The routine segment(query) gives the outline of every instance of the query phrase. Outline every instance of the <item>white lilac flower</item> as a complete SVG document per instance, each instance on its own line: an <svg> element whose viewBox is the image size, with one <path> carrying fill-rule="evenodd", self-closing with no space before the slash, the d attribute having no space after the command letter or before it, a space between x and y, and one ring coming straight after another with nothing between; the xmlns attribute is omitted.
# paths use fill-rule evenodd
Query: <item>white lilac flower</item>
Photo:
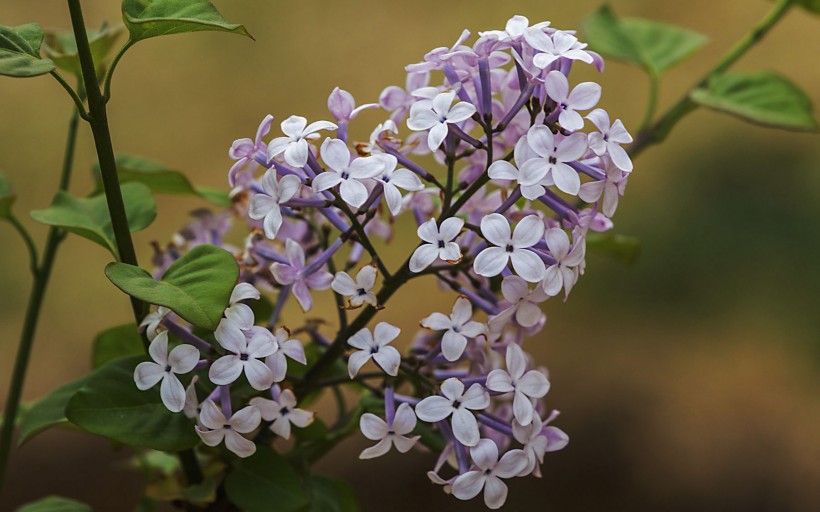
<svg viewBox="0 0 820 512"><path fill-rule="evenodd" d="M270 430L285 439L289 439L291 432L291 425L302 428L309 426L314 421L314 413L306 410L296 408L297 402L295 396L291 390L288 389L281 392L277 401L258 397L256 397L250 400L250 404L258 409L261 413L262 418L266 421L271 421Z"/></svg>
<svg viewBox="0 0 820 512"><path fill-rule="evenodd" d="M319 290L325 290L329 288L334 276L325 270L320 269L307 275L303 275L306 268L304 250L300 244L292 239L287 239L285 247L285 254L288 264L276 262L271 265L270 269L275 279L279 284L292 287L292 292L304 312L311 310L313 304L310 289Z"/></svg>
<svg viewBox="0 0 820 512"><path fill-rule="evenodd" d="M520 168L521 172L534 173L539 169L545 170L545 175L549 175L559 190L571 195L577 195L580 188L580 178L577 172L566 163L578 160L585 154L588 148L585 134L577 132L565 137L557 138L547 126L537 125L529 129L527 136L528 143L538 156L525 162Z"/></svg>
<svg viewBox="0 0 820 512"><path fill-rule="evenodd" d="M381 153L374 157L381 159L383 163L383 167L381 173L375 176L376 180L382 183L384 196L389 209L393 216L397 216L401 211L403 199L399 188L412 192L418 191L425 188L418 175L406 169L402 168L396 169L397 163L397 158L393 155Z"/></svg>
<svg viewBox="0 0 820 512"><path fill-rule="evenodd" d="M476 111L475 105L461 101L451 107L452 102L456 94L453 90L437 94L431 101L421 100L411 107L410 116L406 125L413 131L429 130L428 139L428 146L431 151L435 152L443 142L448 132L448 124L457 124L469 119Z"/></svg>
<svg viewBox="0 0 820 512"><path fill-rule="evenodd" d="M609 155L615 165L622 170L628 172L632 171L633 165L628 153L620 145L634 142L632 138L625 128L621 120L617 119L614 123L610 124L610 119L608 113L602 109L595 109L586 116L594 125L598 128L599 132L593 132L588 136L589 148L597 155L602 157L605 153Z"/></svg>
<svg viewBox="0 0 820 512"><path fill-rule="evenodd" d="M229 157L236 161L229 171L228 176L229 184L232 188L236 183L237 173L250 164L255 164L254 157L258 154L266 154L266 146L262 140L269 132L273 119L273 115L267 115L262 121L259 126L254 140L247 138L235 140L229 150Z"/></svg>
<svg viewBox="0 0 820 512"><path fill-rule="evenodd" d="M364 413L360 419L360 428L364 436L379 443L362 451L359 457L361 459L369 459L381 456L388 452L393 445L401 454L409 451L421 436L406 437L412 432L416 425L416 416L411 406L406 403L401 403L396 410L392 423L388 425L386 421L371 413Z"/></svg>
<svg viewBox="0 0 820 512"><path fill-rule="evenodd" d="M299 168L304 167L307 163L309 151L309 145L307 141L317 139L321 136L317 132L321 130L332 130L338 128L335 124L325 121L318 121L307 125L307 119L299 116L291 116L282 122L280 126L285 136L273 139L267 146L267 159L271 160L278 155L284 152L284 159L289 165Z"/></svg>
<svg viewBox="0 0 820 512"><path fill-rule="evenodd" d="M523 166L526 162L540 156L529 146L526 136L522 136L516 144L514 151L514 157L517 167L505 160L498 160L492 163L488 169L488 176L494 180L508 180L515 181L519 185L522 196L530 200L534 200L545 194L545 187L554 184L548 174L549 167L539 165Z"/></svg>
<svg viewBox="0 0 820 512"><path fill-rule="evenodd" d="M323 143L320 150L321 158L329 169L319 174L313 180L312 187L315 192L320 192L339 185L339 192L343 200L351 206L358 208L366 201L369 193L367 188L361 181L375 177L382 171L383 161L374 157L359 157L352 159L347 144L340 140L327 138Z"/></svg>
<svg viewBox="0 0 820 512"><path fill-rule="evenodd" d="M511 478L517 475L527 463L527 458L523 451L519 449L510 450L499 459L498 447L494 442L488 439L483 439L470 449L470 454L476 468L460 475L453 481L452 494L462 500L472 499L484 489L484 501L489 509L499 509L506 500L508 489L502 478Z"/></svg>
<svg viewBox="0 0 820 512"><path fill-rule="evenodd" d="M472 305L466 297L462 296L455 301L450 317L436 311L421 321L421 326L433 330L444 331L441 343L442 353L448 361L455 361L459 359L467 346L468 338L474 338L486 332L484 324L471 320L472 314Z"/></svg>
<svg viewBox="0 0 820 512"><path fill-rule="evenodd" d="M546 395L549 390L550 385L545 375L537 370L526 371L527 361L522 349L516 343L511 343L507 346L506 355L506 362L507 370L497 369L490 372L487 377L486 385L488 389L501 393L514 392L513 410L516 421L524 426L530 425L535 414L533 401Z"/></svg>
<svg viewBox="0 0 820 512"><path fill-rule="evenodd" d="M287 357L305 366L307 362L303 344L297 339L292 339L290 331L285 328L279 327L274 333L277 344L277 350L271 355L266 358L265 363L271 370L273 374L274 382L280 382L285 379L287 372Z"/></svg>
<svg viewBox="0 0 820 512"><path fill-rule="evenodd" d="M581 238L571 247L568 235L561 228L551 228L545 232L545 239L549 252L557 262L547 267L542 284L545 293L551 296L557 296L563 287L566 296L568 296L577 279L578 267L583 263L585 255L585 239Z"/></svg>
<svg viewBox="0 0 820 512"><path fill-rule="evenodd" d="M482 410L490 406L490 399L486 390L479 383L474 383L465 391L464 383L456 378L449 378L442 383L441 388L442 395L435 395L425 398L416 405L415 411L418 418L423 421L432 423L444 420L452 416L451 420L453 433L456 439L465 446L474 446L479 442L480 436L477 421L471 410Z"/></svg>
<svg viewBox="0 0 820 512"><path fill-rule="evenodd" d="M192 345L182 344L177 346L168 353L168 334L166 330L155 336L149 347L149 354L154 362L141 362L134 370L134 380L139 390L146 390L161 382L160 389L160 395L163 403L171 412L179 412L183 410L185 404L186 394L185 389L176 375L188 373L193 370L199 359L200 352Z"/></svg>
<svg viewBox="0 0 820 512"><path fill-rule="evenodd" d="M231 328L224 328L221 324L215 333L215 337L219 344L230 353L221 357L212 364L209 370L209 379L216 385L226 385L236 381L243 372L253 388L259 390L265 390L271 387L274 381L274 377L270 368L258 359L267 357L276 352L277 348L276 338L265 328L256 326L244 331Z"/></svg>
<svg viewBox="0 0 820 512"><path fill-rule="evenodd" d="M351 276L345 272L337 272L331 284L331 288L341 295L347 298L349 309L359 308L366 303L374 307L378 307L377 297L372 291L374 287L377 273L377 268L372 265L367 265L360 270L357 275L355 281Z"/></svg>
<svg viewBox="0 0 820 512"><path fill-rule="evenodd" d="M616 211L619 199L624 193L629 173L623 171L604 157L606 170L605 179L593 181L582 184L578 196L588 203L600 202L602 213L608 217L612 217Z"/></svg>
<svg viewBox="0 0 820 512"><path fill-rule="evenodd" d="M459 234L464 224L464 220L457 217L451 217L446 219L438 226L435 219L430 219L418 227L417 234L422 241L427 242L416 248L410 259L409 267L412 272L419 272L425 269L437 259L454 264L459 262L462 257L460 247L454 240Z"/></svg>
<svg viewBox="0 0 820 512"><path fill-rule="evenodd" d="M353 96L347 91L343 90L336 86L329 96L327 102L328 108L331 113L339 124L348 123L357 117L358 114L365 109L378 108L380 104L374 103L363 104L357 107Z"/></svg>
<svg viewBox="0 0 820 512"><path fill-rule="evenodd" d="M481 37L490 37L502 42L506 42L513 43L520 42L527 37L530 32L537 31L543 33L543 29L549 27L550 22L542 22L529 26L529 21L527 17L519 15L515 15L508 20L503 31L497 30L478 32Z"/></svg>
<svg viewBox="0 0 820 512"><path fill-rule="evenodd" d="M401 362L401 357L399 351L388 344L400 335L400 329L386 322L381 322L376 325L372 334L368 328L361 329L348 339L347 343L358 350L352 353L348 360L349 373L351 380L355 377L362 366L372 359L384 371L389 375L396 376Z"/></svg>
<svg viewBox="0 0 820 512"><path fill-rule="evenodd" d="M167 315L172 311L168 307L160 306L153 312L147 314L139 325L140 328L145 327L145 332L149 341L151 341L161 332L158 330L163 319Z"/></svg>
<svg viewBox="0 0 820 512"><path fill-rule="evenodd" d="M405 89L398 86L387 86L381 93L379 97L379 103L386 111L391 112L390 119L394 122L400 122L408 113L411 107L415 102L417 98L412 95L413 91L428 86L430 76L429 71L424 71L420 72L407 73Z"/></svg>
<svg viewBox="0 0 820 512"><path fill-rule="evenodd" d="M581 130L584 125L583 117L576 111L592 109L601 98L601 86L593 82L585 82L578 84L570 93L568 80L564 74L559 71L550 71L545 78L545 88L549 97L558 104L560 111L558 120L562 128L572 131Z"/></svg>
<svg viewBox="0 0 820 512"><path fill-rule="evenodd" d="M522 449L527 457L527 464L517 476L526 476L530 474L540 477L540 467L545 453L561 450L569 443L569 436L558 427L548 426L536 415L528 426L523 426L516 422L512 422L513 435L516 440L523 445Z"/></svg>
<svg viewBox="0 0 820 512"><path fill-rule="evenodd" d="M285 175L277 182L275 170L267 170L261 181L264 193L260 192L251 197L248 214L251 219L258 220L263 219L263 226L266 237L272 240L275 239L283 221L281 210L281 205L290 200L297 194L301 185L301 179L294 175Z"/></svg>
<svg viewBox="0 0 820 512"><path fill-rule="evenodd" d="M502 295L509 306L496 315L489 319L490 326L504 327L514 316L516 323L525 328L531 328L538 324L543 314L538 304L550 298L543 290L541 284L530 290L527 281L517 276L511 275L504 278L501 284Z"/></svg>
<svg viewBox="0 0 820 512"><path fill-rule="evenodd" d="M557 30L550 36L542 32L534 32L528 34L527 42L534 48L542 52L535 55L533 59L534 65L539 68L545 69L557 59L562 58L573 60L579 60L586 63L593 63L593 57L587 52L582 49L588 45L580 43L577 38L568 32Z"/></svg>
<svg viewBox="0 0 820 512"><path fill-rule="evenodd" d="M197 433L207 446L217 446L224 440L226 448L241 458L250 457L256 450L256 444L242 436L255 430L261 422L260 412L256 407L250 406L240 409L228 419L212 400L206 400L202 405L199 421L200 424L195 427Z"/></svg>
<svg viewBox="0 0 820 512"><path fill-rule="evenodd" d="M477 274L487 277L492 277L500 274L510 261L516 273L528 282L537 282L542 280L544 273L544 265L540 257L528 249L536 244L542 236L544 231L543 221L535 215L526 216L517 225L513 234L508 220L501 214L493 213L483 218L480 225L482 234L492 246L484 249L478 254L474 262L473 269Z"/></svg>
<svg viewBox="0 0 820 512"><path fill-rule="evenodd" d="M261 296L259 291L252 285L248 283L239 283L234 287L229 300L229 304L224 313L224 317L220 322L219 326L223 329L232 328L238 330L249 330L254 324L254 314L251 308L241 301L252 299L257 301Z"/></svg>

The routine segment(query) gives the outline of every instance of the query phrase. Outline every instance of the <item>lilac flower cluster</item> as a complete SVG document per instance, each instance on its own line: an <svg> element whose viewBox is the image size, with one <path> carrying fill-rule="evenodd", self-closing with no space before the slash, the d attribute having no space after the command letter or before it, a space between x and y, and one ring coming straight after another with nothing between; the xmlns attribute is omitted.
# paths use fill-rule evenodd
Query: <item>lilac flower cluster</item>
<svg viewBox="0 0 820 512"><path fill-rule="evenodd" d="M543 400L550 387L547 373L522 349L523 341L543 330L546 320L539 304L559 295L566 299L585 268L586 234L608 230L633 164L621 145L633 141L622 124L597 107L602 87L590 81L571 86L568 77L575 63L591 64L603 72L603 61L574 35L515 15L502 30L485 32L470 46L466 29L452 46L433 49L418 63L407 66L406 87L386 87L377 102L358 106L348 92L335 88L327 102L334 122L290 116L278 124L282 134L265 142L275 118L266 116L253 139L236 140L228 153L235 162L228 174L234 206L226 213L210 216L200 213L172 244L156 253L159 274L180 252L200 243L220 244L235 253L243 272L214 337L217 348L193 333L189 325L162 307L146 319L154 363L142 363L134 373L140 390L159 384L167 409L191 415L205 445L222 444L242 458L255 452L252 434L264 423L282 439L313 421L313 413L297 408L299 390L317 384L318 369L299 377L288 375L288 361L321 367L327 358L346 361L350 378L384 401L383 409L361 415L361 434L377 443L360 454L363 459L384 455L393 447L404 454L419 442L417 420L432 425L444 441L438 461L427 476L447 492L464 501L482 493L487 507L500 508L507 496L506 478L539 474L545 453L564 448L569 436L550 424L559 413L546 409ZM433 275L441 287L455 294L451 313L430 312L412 338L388 322L370 322L407 280ZM319 349L318 361L308 361L302 343L280 324L283 306L292 296L306 313L320 293L334 294L341 309L339 330L331 340L322 335L323 324L307 320L301 329ZM412 216L420 243L403 265L392 273L377 252L372 240L391 241L395 217ZM364 143L349 140L349 125L365 109L380 109L389 113ZM176 375L204 368L215 389L207 396L197 396L196 380L185 390ZM273 313L261 326L246 302L261 299L261 291L273 298ZM241 375L257 393L239 408L230 404ZM241 246L229 246L222 239L236 220L249 229ZM166 329L184 342L169 352ZM346 314L359 307L359 316L348 324ZM364 374L361 369L372 362L379 371ZM405 355L396 349L413 341Z"/></svg>

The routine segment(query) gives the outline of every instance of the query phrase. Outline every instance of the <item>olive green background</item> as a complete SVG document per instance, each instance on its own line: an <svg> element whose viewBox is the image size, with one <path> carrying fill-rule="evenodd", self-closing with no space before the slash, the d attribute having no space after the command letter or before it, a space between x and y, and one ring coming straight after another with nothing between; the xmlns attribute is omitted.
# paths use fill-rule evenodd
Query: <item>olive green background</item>
<svg viewBox="0 0 820 512"><path fill-rule="evenodd" d="M552 373L548 405L564 412L557 422L572 438L567 450L546 456L543 477L511 480L508 510L810 511L820 507L820 318L816 296L820 286L820 147L816 135L768 130L705 110L687 117L664 144L640 156L615 220L617 232L641 237L642 257L631 267L590 254L586 273L567 303L549 300L547 328L526 346ZM109 111L115 150L153 157L187 173L196 184L226 188L227 149L234 139L253 135L263 115L327 118L326 97L336 84L351 92L359 102L375 101L384 86L404 83L403 65L418 61L430 48L452 44L462 30L500 29L513 13L569 30L598 6L598 0L550 1L278 2L222 0L217 5L228 20L245 24L257 42L229 34L201 33L148 40L133 47L117 69ZM89 369L93 334L129 319L128 301L101 274L110 257L86 240L70 237L61 249L47 296L23 398L30 402ZM80 432L53 430L15 452L0 511L47 494L61 494L90 502L99 510L131 510L139 495L139 478L124 468L128 452ZM55 190L71 102L54 80L42 77L31 79L0 79L0 170L8 175L20 195L16 208L39 242L46 232L24 213L47 205ZM366 510L479 510L480 502L459 503L426 481L436 456L421 451L364 462L355 458L366 442L357 435L319 464L320 470L349 478ZM614 0L615 11L679 24L708 34L711 41L690 60L668 73L661 88L661 110L672 103L772 6L759 0L694 0L690 2ZM820 103L820 19L796 9L734 69L785 72ZM0 395L5 396L30 284L24 248L9 226L0 224ZM609 61L602 77L588 68L572 72L575 81L593 79L604 85L602 105L634 131L643 114L648 82L638 69ZM453 298L425 280L400 293L380 316L411 332L421 316L448 308ZM148 264L151 240L167 241L200 203L192 198L159 197L159 221L135 238L142 263ZM13 25L36 21L48 28L68 28L66 4L59 1L2 0L0 23ZM81 127L72 192L82 195L91 189L92 140L86 126ZM83 1L89 25L119 20L118 1ZM416 242L407 225L388 252L390 266L398 265ZM364 139L383 114L367 111L353 127L353 135ZM288 308L286 321L297 324L296 310ZM322 301L318 313L331 314L330 302Z"/></svg>

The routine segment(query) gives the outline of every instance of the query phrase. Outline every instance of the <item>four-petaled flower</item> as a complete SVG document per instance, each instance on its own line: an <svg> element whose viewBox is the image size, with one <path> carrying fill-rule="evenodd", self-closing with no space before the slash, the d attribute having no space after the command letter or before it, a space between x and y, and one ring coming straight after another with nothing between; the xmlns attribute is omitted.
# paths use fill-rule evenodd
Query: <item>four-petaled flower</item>
<svg viewBox="0 0 820 512"><path fill-rule="evenodd" d="M146 390L154 386L161 381L160 394L163 403L171 412L179 412L183 410L185 404L186 394L185 389L176 375L188 373L193 370L199 359L200 352L192 345L182 344L177 346L168 353L168 334L166 330L155 336L149 347L149 354L154 362L142 362L135 368L134 377L137 387L141 390Z"/></svg>
<svg viewBox="0 0 820 512"><path fill-rule="evenodd" d="M372 359L376 362L381 369L391 376L396 376L401 362L401 357L399 351L388 344L400 334L400 329L386 322L380 322L376 326L372 334L368 328L361 329L348 339L347 343L358 350L352 353L348 360L349 373L351 380L355 377L362 366Z"/></svg>
<svg viewBox="0 0 820 512"><path fill-rule="evenodd" d="M560 109L559 120L561 127L571 131L580 130L584 125L583 117L576 111L590 109L596 105L601 96L601 86L593 82L585 82L578 84L570 93L568 80L564 74L559 71L550 71L545 78L545 88L550 98L557 103Z"/></svg>
<svg viewBox="0 0 820 512"><path fill-rule="evenodd" d="M261 413L262 418L266 421L271 421L270 430L285 439L289 439L291 432L291 424L301 428L306 427L312 423L314 419L314 413L306 410L296 408L297 402L292 390L283 390L277 400L271 400L259 397L256 397L250 400L250 404L258 409Z"/></svg>
<svg viewBox="0 0 820 512"><path fill-rule="evenodd" d="M416 131L429 130L428 139L428 146L431 151L435 152L441 145L448 133L448 124L457 124L469 119L476 111L475 105L462 101L450 107L456 94L453 90L437 94L432 100L420 100L411 107L410 116L406 123L409 129Z"/></svg>
<svg viewBox="0 0 820 512"><path fill-rule="evenodd" d="M542 52L535 55L533 59L534 65L541 69L545 69L557 59L562 58L573 60L579 60L586 63L593 63L593 58L589 53L583 50L587 45L580 43L577 38L565 31L558 30L553 33L551 37L540 31L536 32L528 33L527 42L536 49Z"/></svg>
<svg viewBox="0 0 820 512"><path fill-rule="evenodd" d="M549 390L550 385L545 375L537 370L526 371L527 361L522 349L516 343L511 343L507 346L506 355L507 370L498 369L491 371L487 377L486 385L488 389L501 393L514 392L513 410L516 421L524 426L530 425L535 414L533 400L541 398L546 395Z"/></svg>
<svg viewBox="0 0 820 512"><path fill-rule="evenodd" d="M504 278L501 284L502 295L509 306L496 315L489 319L489 325L503 327L514 315L516 323L525 328L534 327L540 320L543 314L538 304L547 300L549 296L544 292L541 284L530 290L527 281L517 276L511 275Z"/></svg>
<svg viewBox="0 0 820 512"><path fill-rule="evenodd" d="M378 307L377 297L372 291L374 287L377 273L377 268L373 265L367 265L360 270L357 275L355 281L350 275L345 272L337 272L331 284L331 288L348 299L348 309L353 309L361 307L365 303L369 304L374 307Z"/></svg>
<svg viewBox="0 0 820 512"><path fill-rule="evenodd" d="M332 130L338 127L329 121L318 121L307 125L307 119L300 116L291 116L282 122L280 126L285 136L273 139L267 146L267 159L271 160L278 155L284 152L284 159L290 165L301 169L308 163L309 145L307 141L317 139L321 136L317 132L321 130Z"/></svg>
<svg viewBox="0 0 820 512"><path fill-rule="evenodd" d="M449 378L442 383L441 388L442 395L435 395L425 398L416 405L415 412L420 420L431 423L441 421L452 416L452 428L455 438L465 446L474 446L479 442L480 436L477 421L471 410L481 410L489 407L490 401L488 393L480 384L474 383L465 391L464 383L456 378Z"/></svg>
<svg viewBox="0 0 820 512"><path fill-rule="evenodd" d="M207 446L217 446L224 440L226 448L240 457L245 459L256 452L256 444L242 436L255 430L259 425L261 421L260 411L255 406L250 406L240 409L228 419L212 400L206 400L202 405L199 420L200 425L195 426L196 432Z"/></svg>
<svg viewBox="0 0 820 512"><path fill-rule="evenodd" d="M150 342L161 332L158 329L165 316L172 312L170 309L160 305L155 311L148 314L145 317L139 325L140 328L145 327L145 333Z"/></svg>
<svg viewBox="0 0 820 512"><path fill-rule="evenodd" d="M588 138L589 147L596 155L601 156L607 152L615 165L622 170L628 172L632 171L633 165L628 153L620 145L634 142L632 138L625 128L621 120L617 119L614 123L610 124L610 118L606 111L599 109L595 109L586 116L600 131L591 133Z"/></svg>
<svg viewBox="0 0 820 512"><path fill-rule="evenodd" d="M285 175L277 182L275 170L267 170L262 179L262 187L264 191L257 193L251 198L248 213L250 218L256 220L264 219L263 224L266 237L272 240L275 239L283 221L281 210L281 205L294 197L299 191L301 184L300 177L293 175Z"/></svg>
<svg viewBox="0 0 820 512"><path fill-rule="evenodd" d="M231 159L237 160L228 173L228 178L230 186L234 186L236 182L236 176L241 169L250 163L255 163L254 158L258 152L263 155L266 153L266 146L262 139L269 133L273 119L273 115L267 115L263 120L259 126L254 140L246 138L235 140L228 152Z"/></svg>
<svg viewBox="0 0 820 512"><path fill-rule="evenodd" d="M528 249L538 243L544 232L543 221L535 215L526 216L520 221L512 234L508 220L501 214L493 213L483 218L480 226L482 234L493 246L483 249L476 257L473 267L477 274L487 277L492 277L500 274L510 261L516 273L528 282L539 282L543 277L545 267L540 257Z"/></svg>
<svg viewBox="0 0 820 512"><path fill-rule="evenodd" d="M524 166L526 162L540 156L529 146L526 136L522 136L518 141L514 149L514 159L520 170L506 160L498 160L492 163L488 169L488 176L494 180L513 180L517 182L522 196L530 200L534 200L545 194L545 186L554 184L548 176L546 168L542 165L536 165Z"/></svg>
<svg viewBox="0 0 820 512"><path fill-rule="evenodd" d="M351 155L346 143L338 139L327 138L323 143L320 150L321 157L328 168L325 172L318 174L313 180L312 187L315 192L321 192L339 184L339 192L343 200L350 205L357 208L364 204L368 196L368 189L361 181L377 176L382 171L383 163L381 159L374 157L358 157L351 160Z"/></svg>
<svg viewBox="0 0 820 512"><path fill-rule="evenodd" d="M254 326L254 315L252 309L240 301L252 299L258 300L261 296L259 291L252 285L248 283L239 283L234 287L229 300L229 304L224 313L224 317L220 322L219 326L223 329L230 329L247 330Z"/></svg>
<svg viewBox="0 0 820 512"><path fill-rule="evenodd" d="M526 476L530 474L540 477L540 467L545 453L561 450L569 443L569 436L558 427L548 426L536 415L530 424L525 427L514 421L512 425L514 439L523 445L523 450L527 458L527 464L517 476Z"/></svg>
<svg viewBox="0 0 820 512"><path fill-rule="evenodd" d="M464 220L458 217L451 217L446 219L438 226L435 219L430 219L419 226L416 233L425 243L416 248L410 259L409 267L412 272L420 272L434 262L437 258L449 263L457 263L461 260L462 256L459 244L453 241L459 234L464 224Z"/></svg>
<svg viewBox="0 0 820 512"><path fill-rule="evenodd" d="M209 369L209 379L216 385L226 385L232 383L244 372L248 381L254 389L263 390L270 388L274 381L273 373L267 365L257 359L268 357L277 351L277 342L272 333L265 328L256 326L244 331L231 328L224 328L221 324L215 333L215 337L219 344L230 353L216 360Z"/></svg>
<svg viewBox="0 0 820 512"><path fill-rule="evenodd" d="M411 407L406 403L401 403L396 410L391 424L371 413L364 413L360 419L360 428L364 436L374 441L378 441L377 445L364 449L359 456L360 459L369 459L381 456L388 452L391 446L395 446L400 453L407 453L421 436L405 437L412 432L416 425L416 416Z"/></svg>
<svg viewBox="0 0 820 512"><path fill-rule="evenodd" d="M498 447L494 442L488 439L482 439L478 444L470 449L470 454L475 465L475 469L459 475L453 483L452 490L453 495L462 500L472 499L484 489L484 502L491 509L498 509L504 504L508 491L507 485L500 479L515 477L527 464L527 458L523 451L519 449L510 450L499 459Z"/></svg>
<svg viewBox="0 0 820 512"><path fill-rule="evenodd" d="M334 275L322 269L317 270L307 275L303 274L306 269L304 251L301 245L293 239L288 239L286 243L285 252L288 264L276 262L271 265L270 269L277 282L286 286L292 286L292 291L303 311L308 312L312 307L312 297L309 289L320 290L329 289Z"/></svg>
<svg viewBox="0 0 820 512"><path fill-rule="evenodd" d="M582 184L578 195L581 199L589 203L594 203L600 201L601 211L608 217L612 217L616 211L619 199L624 193L629 173L620 169L609 158L601 157L606 169L605 179L587 182Z"/></svg>
<svg viewBox="0 0 820 512"><path fill-rule="evenodd" d="M455 361L459 359L467 346L468 338L474 338L486 332L485 324L471 320L472 314L472 305L466 297L460 296L455 302L450 316L435 312L421 321L421 326L432 330L445 331L442 338L441 345L442 353L448 361Z"/></svg>
<svg viewBox="0 0 820 512"><path fill-rule="evenodd" d="M389 209L393 216L397 216L401 211L403 199L399 188L413 192L424 189L424 186L419 177L415 173L403 168L396 169L397 163L397 158L389 154L384 153L376 155L383 163L382 171L374 178L382 183L384 196Z"/></svg>
<svg viewBox="0 0 820 512"><path fill-rule="evenodd" d="M577 279L578 267L583 263L585 255L585 243L583 237L571 247L568 235L561 228L551 228L545 232L545 240L550 253L556 262L547 268L544 275L543 286L544 292L551 296L559 295L561 288L565 289L565 296L568 296Z"/></svg>
<svg viewBox="0 0 820 512"><path fill-rule="evenodd" d="M274 333L278 348L272 355L268 356L265 362L272 372L274 378L274 382L280 382L285 379L287 371L287 361L286 357L298 362L305 366L307 362L303 344L297 339L290 339L291 333L287 328L279 327Z"/></svg>
<svg viewBox="0 0 820 512"><path fill-rule="evenodd" d="M559 139L545 125L536 125L529 129L527 138L529 146L534 150L538 157L526 161L521 167L521 173L537 173L539 170L552 179L558 189L568 194L577 195L580 188L580 178L577 172L566 163L578 160L587 150L586 134L578 132Z"/></svg>

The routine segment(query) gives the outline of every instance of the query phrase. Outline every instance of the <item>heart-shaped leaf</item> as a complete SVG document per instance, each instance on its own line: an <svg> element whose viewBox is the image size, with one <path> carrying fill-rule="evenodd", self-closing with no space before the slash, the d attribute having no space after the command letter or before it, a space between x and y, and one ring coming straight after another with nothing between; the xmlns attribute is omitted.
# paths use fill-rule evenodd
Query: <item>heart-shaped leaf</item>
<svg viewBox="0 0 820 512"><path fill-rule="evenodd" d="M94 339L92 350L92 368L98 368L111 361L135 355L143 354L144 350L142 339L135 324L131 323L113 327L100 332Z"/></svg>
<svg viewBox="0 0 820 512"><path fill-rule="evenodd" d="M31 211L31 215L35 220L51 226L55 226L88 239L106 248L116 257L117 248L105 196L101 195L79 199L72 196L66 192L60 190L48 209ZM156 216L156 204L149 188L139 183L128 183L121 187L126 212L131 232L139 231L149 226Z"/></svg>
<svg viewBox="0 0 820 512"><path fill-rule="evenodd" d="M218 206L230 206L231 202L227 194L221 191L194 186L182 172L170 169L163 164L143 157L119 153L116 157L116 165L121 182L139 182L149 187L154 193L165 194L196 195ZM98 177L97 190L102 191L102 184L99 178L100 174L98 163L94 168L94 174Z"/></svg>
<svg viewBox="0 0 820 512"><path fill-rule="evenodd" d="M159 394L159 386L141 392L135 385L133 377L135 366L146 359L145 355L115 360L92 372L84 384L69 401L65 412L69 421L91 433L103 436L127 445L164 451L179 451L192 448L199 442L192 421L183 414L170 412L162 403Z"/></svg>
<svg viewBox="0 0 820 512"><path fill-rule="evenodd" d="M258 446L255 454L238 462L225 480L225 490L232 503L247 512L268 512L274 502L276 512L290 512L299 510L308 505L309 499L302 487L302 483L298 475L283 457L267 446Z"/></svg>
<svg viewBox="0 0 820 512"><path fill-rule="evenodd" d="M763 72L759 73L728 73L714 76L704 88L693 90L690 96L692 100L706 107L738 116L752 122L780 128L799 130L815 130L819 127L813 116L811 100L802 90L786 78L774 73Z"/></svg>
<svg viewBox="0 0 820 512"><path fill-rule="evenodd" d="M57 67L71 73L80 79L82 78L81 66L79 61L74 33L70 31L63 32L49 31L45 33L45 41L43 45L44 52L54 63ZM97 75L101 76L109 55L117 40L123 32L123 26L110 27L104 22L99 30L87 30L88 38L93 60L97 68Z"/></svg>
<svg viewBox="0 0 820 512"><path fill-rule="evenodd" d="M594 14L583 21L582 27L591 48L607 56L641 65L650 73L657 75L681 62L698 50L708 40L704 35L678 26L640 18L631 18L617 19L608 5L604 5Z"/></svg>
<svg viewBox="0 0 820 512"><path fill-rule="evenodd" d="M40 48L44 35L42 28L38 24L32 23L14 27L0 26L0 75L15 77L29 77L36 76L51 72L55 67L54 63L48 59L40 58Z"/></svg>
<svg viewBox="0 0 820 512"><path fill-rule="evenodd" d="M4 174L0 174L0 219L9 219L13 216L12 209L13 204L16 198L10 183Z"/></svg>
<svg viewBox="0 0 820 512"><path fill-rule="evenodd" d="M105 270L106 275L112 283L124 292L147 303L168 307L178 315L195 326L214 331L218 325L239 275L239 270L234 256L224 249L207 244L197 246L177 260L170 266L160 281L155 281L148 272L138 267L122 263L110 263Z"/></svg>
<svg viewBox="0 0 820 512"><path fill-rule="evenodd" d="M37 501L26 504L16 510L19 512L92 512L91 507L81 502L74 500L57 496L48 496Z"/></svg>
<svg viewBox="0 0 820 512"><path fill-rule="evenodd" d="M69 424L65 414L66 406L71 398L83 385L87 379L87 375L64 385L32 404L21 424L19 443L21 445L27 442L38 434L53 427Z"/></svg>
<svg viewBox="0 0 820 512"><path fill-rule="evenodd" d="M123 20L131 35L131 40L135 42L153 37L197 31L222 31L252 37L242 25L228 23L208 0L123 0L122 5Z"/></svg>

